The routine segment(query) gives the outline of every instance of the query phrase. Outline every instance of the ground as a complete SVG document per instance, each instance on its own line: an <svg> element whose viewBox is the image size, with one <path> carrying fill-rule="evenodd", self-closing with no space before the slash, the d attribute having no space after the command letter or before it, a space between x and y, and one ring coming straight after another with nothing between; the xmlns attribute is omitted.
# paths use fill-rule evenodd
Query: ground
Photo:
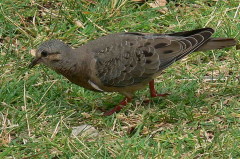
<svg viewBox="0 0 240 159"><path fill-rule="evenodd" d="M84 89L69 82L63 77L42 65L29 70L27 66L33 57L31 55L40 43L49 39L60 39L76 47L100 36L117 32L136 32L169 33L205 27L213 27L216 31L213 37L231 37L239 39L240 35L240 6L237 0L219 1L201 0L171 1L164 7L152 8L149 1L145 3L123 0L91 0L73 1L3 0L0 4L0 122L0 158L139 158L240 158L240 80L240 52L233 47L221 50L194 53L168 68L157 80L157 88L160 93L171 93L168 97L154 99L151 103L144 103L143 100L149 97L148 89L137 92L135 100L119 113L106 117L101 116L100 108L108 109L112 107L124 97L116 93L95 93ZM72 135L72 130L76 127L85 124L90 126L97 131L97 136Z"/></svg>

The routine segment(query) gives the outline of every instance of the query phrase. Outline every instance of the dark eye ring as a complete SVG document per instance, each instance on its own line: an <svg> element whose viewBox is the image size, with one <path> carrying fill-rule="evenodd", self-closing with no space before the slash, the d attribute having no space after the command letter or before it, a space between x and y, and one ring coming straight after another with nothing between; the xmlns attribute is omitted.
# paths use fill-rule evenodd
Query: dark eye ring
<svg viewBox="0 0 240 159"><path fill-rule="evenodd" d="M48 56L48 52L46 51L42 51L41 54L42 57L47 57Z"/></svg>

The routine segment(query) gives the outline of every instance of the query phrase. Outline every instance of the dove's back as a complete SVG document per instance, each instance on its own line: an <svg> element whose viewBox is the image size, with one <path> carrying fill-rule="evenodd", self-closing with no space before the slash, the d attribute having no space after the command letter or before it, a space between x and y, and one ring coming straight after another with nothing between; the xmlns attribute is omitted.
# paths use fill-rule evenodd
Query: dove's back
<svg viewBox="0 0 240 159"><path fill-rule="evenodd" d="M212 28L204 28L195 30L170 34L155 34L133 33L120 33L103 36L84 45L86 52L92 54L96 62L95 67L96 71L96 75L100 80L102 85L110 87L124 87L148 82L152 79L160 74L162 70L166 68L176 61L195 51L199 51L223 48L236 45L236 41L234 39L226 38L210 38L214 31Z"/></svg>

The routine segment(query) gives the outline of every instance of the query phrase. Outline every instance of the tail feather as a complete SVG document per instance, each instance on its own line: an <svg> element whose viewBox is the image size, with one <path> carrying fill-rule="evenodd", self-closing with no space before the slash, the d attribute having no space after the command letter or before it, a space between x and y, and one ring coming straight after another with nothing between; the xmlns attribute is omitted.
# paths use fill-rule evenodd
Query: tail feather
<svg viewBox="0 0 240 159"><path fill-rule="evenodd" d="M210 38L207 42L197 49L196 51L204 51L209 50L220 49L228 47L235 46L237 45L237 41L235 39L231 38Z"/></svg>
<svg viewBox="0 0 240 159"><path fill-rule="evenodd" d="M186 37L191 36L195 34L198 34L202 32L207 30L211 32L212 32L213 35L214 31L212 28L200 28L202 29L197 29L189 31L178 32L170 34L168 34L166 35L173 36L177 36Z"/></svg>

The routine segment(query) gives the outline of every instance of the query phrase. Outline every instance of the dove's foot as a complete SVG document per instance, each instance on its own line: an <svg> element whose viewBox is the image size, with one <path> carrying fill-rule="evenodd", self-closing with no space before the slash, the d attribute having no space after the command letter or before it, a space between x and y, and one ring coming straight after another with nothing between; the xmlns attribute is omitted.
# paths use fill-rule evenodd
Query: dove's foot
<svg viewBox="0 0 240 159"><path fill-rule="evenodd" d="M160 97L165 97L171 94L166 93L164 94L158 94L156 90L155 91L154 80L152 80L149 82L149 86L150 92L151 97L157 97L162 96Z"/></svg>
<svg viewBox="0 0 240 159"><path fill-rule="evenodd" d="M107 111L104 111L103 117L104 116L109 116L116 112L119 112L123 107L127 105L127 103L131 101L133 99L125 97L123 100L124 101L122 101L116 106L112 109Z"/></svg>

